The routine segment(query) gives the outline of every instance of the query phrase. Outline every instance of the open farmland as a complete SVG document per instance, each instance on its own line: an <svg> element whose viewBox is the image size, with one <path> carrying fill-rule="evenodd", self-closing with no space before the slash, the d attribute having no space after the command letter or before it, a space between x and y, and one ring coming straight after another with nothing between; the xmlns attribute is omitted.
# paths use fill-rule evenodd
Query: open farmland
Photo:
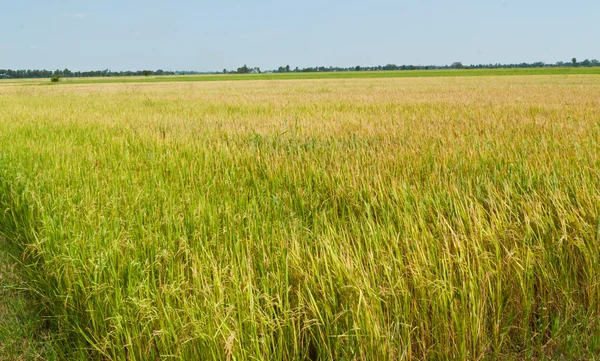
<svg viewBox="0 0 600 361"><path fill-rule="evenodd" d="M596 75L457 77L145 83L128 84L0 85L0 234L22 250L25 276L44 308L58 344L71 360L386 360L591 358L600 352L600 162L600 77Z"/></svg>
<svg viewBox="0 0 600 361"><path fill-rule="evenodd" d="M245 74L209 74L162 76L149 76L99 77L61 78L59 82L70 84L93 84L126 83L180 82L209 82L218 81L281 80L348 79L389 78L403 78L424 77L505 76L546 75L600 75L600 67L554 67L552 68L515 68L481 69L408 70L398 71L342 71L308 72ZM31 84L46 85L56 85L44 79L37 79L0 79L0 83L22 83L27 82Z"/></svg>

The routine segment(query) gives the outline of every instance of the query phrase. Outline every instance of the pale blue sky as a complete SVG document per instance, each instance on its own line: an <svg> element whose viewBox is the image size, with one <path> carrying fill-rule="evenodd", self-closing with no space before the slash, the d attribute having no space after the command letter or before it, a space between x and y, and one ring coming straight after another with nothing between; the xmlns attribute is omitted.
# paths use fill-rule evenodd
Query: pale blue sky
<svg viewBox="0 0 600 361"><path fill-rule="evenodd" d="M0 68L34 68L84 70L101 69L122 70L150 69L207 71L236 68L244 64L269 69L288 64L293 67L404 64L447 64L461 60L464 64L568 61L572 58L600 58L600 1L596 0L456 0L452 1L430 0L384 0L362 1L357 0L305 1L243 0L205 1L179 0L0 0Z"/></svg>

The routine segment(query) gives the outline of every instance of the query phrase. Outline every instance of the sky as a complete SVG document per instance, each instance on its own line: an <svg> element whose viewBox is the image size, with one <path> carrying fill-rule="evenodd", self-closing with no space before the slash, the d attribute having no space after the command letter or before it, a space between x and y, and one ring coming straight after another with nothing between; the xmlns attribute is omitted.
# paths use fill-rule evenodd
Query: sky
<svg viewBox="0 0 600 361"><path fill-rule="evenodd" d="M305 0L301 1L241 0L204 1L178 0L0 0L0 68L22 69L121 70L159 69L170 70L218 71L224 69L235 69L245 64L267 70L288 64L292 67L327 66L365 66L389 64L444 65L459 61L464 64L513 63L543 61L547 63L577 59L600 59L600 0L453 0L370 0Z"/></svg>

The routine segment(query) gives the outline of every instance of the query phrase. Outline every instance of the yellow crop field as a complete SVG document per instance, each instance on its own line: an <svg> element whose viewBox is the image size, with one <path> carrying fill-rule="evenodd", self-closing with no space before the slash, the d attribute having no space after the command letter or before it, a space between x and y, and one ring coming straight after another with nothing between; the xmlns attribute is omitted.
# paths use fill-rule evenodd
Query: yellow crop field
<svg viewBox="0 0 600 361"><path fill-rule="evenodd" d="M42 306L62 358L81 360L454 360L590 358L600 352L600 83L599 75L548 75L534 76L352 79L40 85L0 82L0 235L20 249L28 283Z"/></svg>

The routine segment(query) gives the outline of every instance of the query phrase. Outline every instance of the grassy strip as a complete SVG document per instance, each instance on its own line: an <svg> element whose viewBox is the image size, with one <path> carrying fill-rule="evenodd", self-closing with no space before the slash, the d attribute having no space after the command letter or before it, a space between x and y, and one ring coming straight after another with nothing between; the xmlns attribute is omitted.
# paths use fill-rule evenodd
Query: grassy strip
<svg viewBox="0 0 600 361"><path fill-rule="evenodd" d="M54 83L46 82L37 84L43 85L58 84L127 83L168 82L227 81L252 80L300 80L323 79L396 78L419 77L452 77L475 76L507 76L530 75L547 75L600 74L600 67L586 67L576 68L570 67L568 68L552 68L476 69L439 70L391 71L337 72L288 73L242 74L165 76L135 77L89 78L63 78L60 83Z"/></svg>
<svg viewBox="0 0 600 361"><path fill-rule="evenodd" d="M23 274L17 270L17 262L10 256L12 253L5 237L0 232L0 360L13 361L38 360L53 360L57 358L51 347L50 335L44 326L44 321L40 313L41 308L30 292L26 291L27 287L22 278Z"/></svg>
<svg viewBox="0 0 600 361"><path fill-rule="evenodd" d="M35 273L28 275L43 295L72 359L146 360L162 359L243 360L531 359L592 358L600 352L597 316L600 311L600 144L600 91L598 76L567 77L387 79L332 81L159 84L129 90L119 86L0 88L0 204L5 211L0 227L22 246Z"/></svg>

